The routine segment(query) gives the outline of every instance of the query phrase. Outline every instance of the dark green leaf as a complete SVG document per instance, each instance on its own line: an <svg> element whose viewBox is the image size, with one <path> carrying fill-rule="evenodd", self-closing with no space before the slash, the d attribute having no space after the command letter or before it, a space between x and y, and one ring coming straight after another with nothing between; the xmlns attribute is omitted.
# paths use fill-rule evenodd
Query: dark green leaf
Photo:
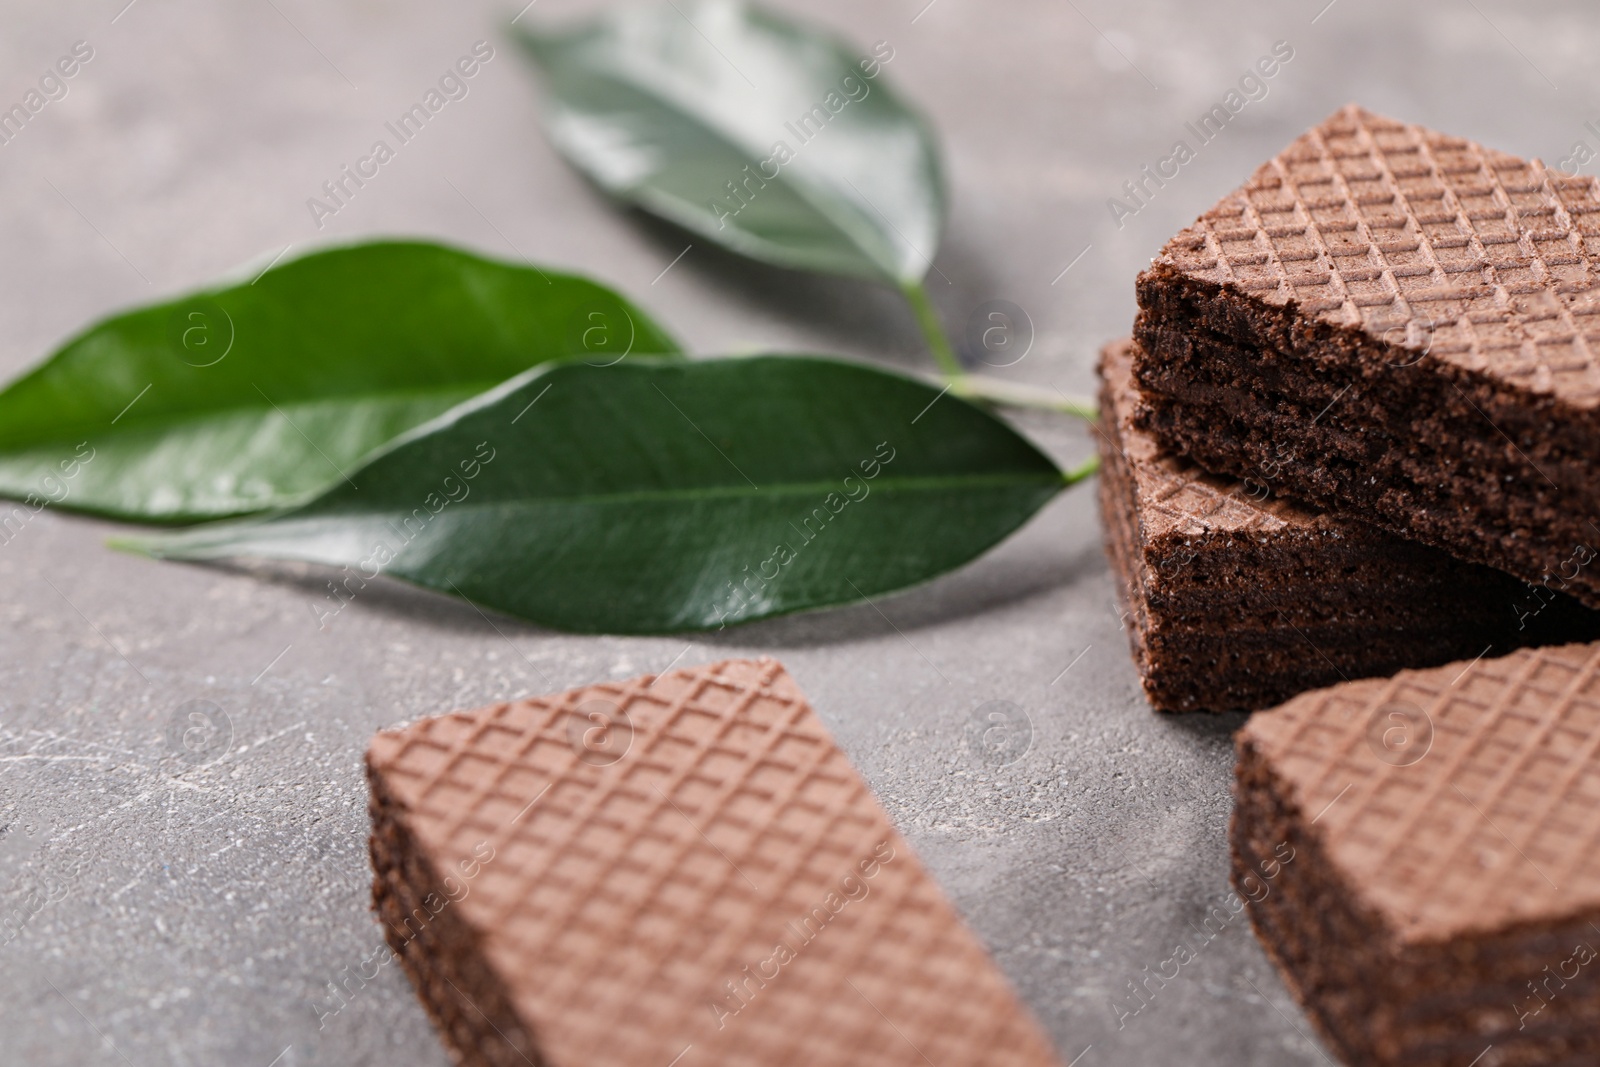
<svg viewBox="0 0 1600 1067"><path fill-rule="evenodd" d="M1050 460L991 414L912 379L859 365L812 357L770 356L701 362L630 361L607 369L569 362L532 371L416 430L309 504L263 520L219 525L122 546L184 560L251 555L349 566L344 585L353 594L379 571L563 630L645 633L700 629L851 601L926 581L975 557L1019 526L1061 489L1062 477Z"/></svg>
<svg viewBox="0 0 1600 1067"><path fill-rule="evenodd" d="M585 279L499 262L429 243L382 242L321 251L277 266L258 278L114 316L68 342L46 362L0 393L0 495L49 498L66 507L138 520L183 521L240 514L299 503L338 478L372 449L538 363L577 354L601 364L631 352L676 353L677 347L649 318L615 293Z"/></svg>
<svg viewBox="0 0 1600 1067"><path fill-rule="evenodd" d="M924 275L938 246L944 209L942 175L936 140L929 124L891 91L883 71L895 51L886 41L860 52L826 34L773 13L729 0L674 0L660 5L621 8L563 32L515 31L547 77L550 135L560 151L604 189L737 252L778 265L911 284Z"/></svg>

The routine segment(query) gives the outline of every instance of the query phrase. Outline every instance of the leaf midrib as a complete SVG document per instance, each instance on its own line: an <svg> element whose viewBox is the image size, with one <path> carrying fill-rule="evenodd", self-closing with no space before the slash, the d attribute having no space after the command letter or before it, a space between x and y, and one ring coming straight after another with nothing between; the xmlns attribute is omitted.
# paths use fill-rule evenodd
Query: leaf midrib
<svg viewBox="0 0 1600 1067"><path fill-rule="evenodd" d="M96 439L102 441L107 437L121 437L140 430L167 433L181 429L183 424L224 417L242 412L278 414L277 408L290 410L315 405L347 405L351 403L435 396L444 392L461 392L464 399L480 395L513 376L467 381L446 385L365 392L332 393L316 397L302 397L286 400L273 399L277 403L234 403L212 408L197 408L136 419L130 418L119 420L116 424L80 423L58 430L59 436L16 442L0 441L0 459L18 452L67 442L91 431L102 436ZM536 362L517 374L540 365Z"/></svg>
<svg viewBox="0 0 1600 1067"><path fill-rule="evenodd" d="M804 496L816 500L820 507L828 493L836 493L854 503L864 502L874 493L890 487L905 492L925 493L955 488L1064 485L1059 471L1033 473L987 474L902 477L885 482L875 479L867 483L873 487L866 497L852 498L840 488L842 480L789 483L766 489L752 489L735 485L694 487L682 489L642 490L574 495L530 496L515 499L473 503L470 497L431 514L441 514L454 508L461 510L500 510L551 504L577 506L591 504L634 503L668 500L694 502L724 499L780 499ZM413 513L424 505L412 509L332 510L318 514L286 514L269 521L287 523L297 521Z"/></svg>
<svg viewBox="0 0 1600 1067"><path fill-rule="evenodd" d="M886 280L899 282L899 272L881 263L862 242L847 221L838 217L837 209L824 201L842 199L854 206L854 202L842 197L831 198L815 188L803 173L787 165L772 179L762 174L763 180L786 187L844 237L864 259L881 272ZM644 96L668 106L735 154L753 159L761 159L761 151L746 144L734 133L680 106L678 101L625 74L588 68L584 72L590 76L624 86ZM870 218L862 208L855 207L856 213L871 226ZM562 100L561 106L569 109L574 106Z"/></svg>

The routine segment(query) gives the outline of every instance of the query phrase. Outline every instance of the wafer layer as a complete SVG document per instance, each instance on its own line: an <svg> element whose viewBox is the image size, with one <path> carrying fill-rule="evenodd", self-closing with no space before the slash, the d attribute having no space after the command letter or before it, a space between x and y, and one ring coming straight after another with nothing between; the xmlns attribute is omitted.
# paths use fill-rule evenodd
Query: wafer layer
<svg viewBox="0 0 1600 1067"><path fill-rule="evenodd" d="M1134 655L1152 705L1163 710L1254 708L1272 705L1298 692L1352 677L1392 673L1404 666L1426 666L1520 645L1600 636L1600 617L1563 595L1528 611L1529 594L1516 579L1348 519L1272 497L1264 484L1211 475L1192 462L1166 451L1136 421L1141 398L1130 377L1137 345L1125 340L1102 352L1101 506L1110 558L1120 578Z"/></svg>

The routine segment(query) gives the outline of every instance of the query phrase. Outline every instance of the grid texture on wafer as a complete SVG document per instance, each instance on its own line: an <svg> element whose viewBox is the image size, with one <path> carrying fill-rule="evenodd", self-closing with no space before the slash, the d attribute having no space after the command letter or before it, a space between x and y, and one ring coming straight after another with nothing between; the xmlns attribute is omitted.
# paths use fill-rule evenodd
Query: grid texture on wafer
<svg viewBox="0 0 1600 1067"><path fill-rule="evenodd" d="M1389 119L1352 105L1313 128L1168 243L1159 259L1198 279L1233 286L1272 306L1296 305L1301 313L1331 326L1362 329L1383 342L1425 352L1456 366L1585 408L1600 407L1600 273L1600 180L1575 176L1414 125Z"/></svg>
<svg viewBox="0 0 1600 1067"><path fill-rule="evenodd" d="M1271 497L1264 485L1209 473L1188 459L1160 447L1151 435L1135 427L1132 380L1132 355L1137 342L1127 338L1107 346L1101 355L1100 372L1109 387L1106 394L1112 399L1103 415L1116 423L1115 436L1109 440L1126 458L1139 498L1141 522L1146 536L1168 534L1190 537L1213 533L1272 534L1290 527L1301 527L1328 522L1322 515L1282 497Z"/></svg>
<svg viewBox="0 0 1600 1067"><path fill-rule="evenodd" d="M575 1065L947 1063L1047 1064L1056 1062L1036 1024L911 852L779 663L762 660L727 662L435 718L377 735L368 754L369 773L400 810L413 841L442 870L484 843L494 851L454 907L474 932L482 955L551 1065Z"/></svg>
<svg viewBox="0 0 1600 1067"><path fill-rule="evenodd" d="M1520 925L1557 923L1600 906L1600 644L1573 644L1338 685L1298 696L1277 709L1254 716L1241 731L1242 740L1256 748L1291 791L1293 804L1320 840L1330 860L1403 942L1428 943Z"/></svg>

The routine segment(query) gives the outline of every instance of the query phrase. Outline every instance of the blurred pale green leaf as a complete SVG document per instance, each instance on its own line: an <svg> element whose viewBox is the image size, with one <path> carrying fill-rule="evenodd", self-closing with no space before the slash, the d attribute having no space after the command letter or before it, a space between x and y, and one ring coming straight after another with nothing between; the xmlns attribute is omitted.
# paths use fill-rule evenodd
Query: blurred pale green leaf
<svg viewBox="0 0 1600 1067"><path fill-rule="evenodd" d="M619 8L563 30L512 29L546 76L549 134L556 145L575 165L608 192L742 254L781 266L887 281L905 289L923 278L939 245L944 211L944 184L936 139L930 124L891 90L885 72L895 53L888 41L860 51L809 25L736 0L673 0L667 3Z"/></svg>

